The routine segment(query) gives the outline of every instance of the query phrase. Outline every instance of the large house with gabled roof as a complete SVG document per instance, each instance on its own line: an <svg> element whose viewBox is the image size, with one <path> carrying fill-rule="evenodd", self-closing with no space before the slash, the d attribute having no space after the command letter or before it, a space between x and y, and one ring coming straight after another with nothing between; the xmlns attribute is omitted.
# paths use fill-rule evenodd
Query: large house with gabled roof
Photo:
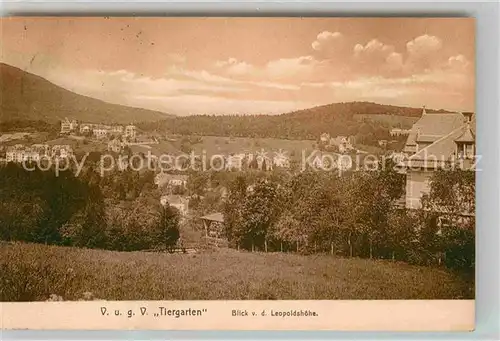
<svg viewBox="0 0 500 341"><path fill-rule="evenodd" d="M427 113L424 106L421 117L412 127L403 150L405 157L398 165L399 169L406 174L405 203L405 208L416 209L421 207L421 196L430 192L430 181L434 171L440 168L449 169L457 168L474 170L476 149L475 144L475 118L473 113Z"/></svg>

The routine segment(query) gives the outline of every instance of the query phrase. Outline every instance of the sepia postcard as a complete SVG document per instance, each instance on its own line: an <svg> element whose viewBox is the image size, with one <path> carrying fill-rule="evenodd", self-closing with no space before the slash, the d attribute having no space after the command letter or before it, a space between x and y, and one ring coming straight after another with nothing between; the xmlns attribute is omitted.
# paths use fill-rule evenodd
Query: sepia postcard
<svg viewBox="0 0 500 341"><path fill-rule="evenodd" d="M0 325L3 330L30 329L284 330L395 331L473 331L475 312L475 179L482 162L476 150L475 75L475 22L473 18L374 18L70 17L2 17L0 35Z"/></svg>

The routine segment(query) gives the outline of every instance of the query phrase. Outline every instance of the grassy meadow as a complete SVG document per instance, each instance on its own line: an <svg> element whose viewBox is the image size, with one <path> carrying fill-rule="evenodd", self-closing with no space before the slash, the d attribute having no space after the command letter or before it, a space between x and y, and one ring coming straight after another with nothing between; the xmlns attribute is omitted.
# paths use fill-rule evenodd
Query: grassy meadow
<svg viewBox="0 0 500 341"><path fill-rule="evenodd" d="M204 250L194 254L168 254L141 252L120 252L18 243L0 243L0 301L44 301L54 294L60 296L65 300L78 300L90 295L95 298L109 300L150 300L295 299L462 299L474 297L473 285L454 274L442 269L415 266L387 261L359 259L346 259L325 255L300 256L295 254L238 252L230 249Z"/></svg>

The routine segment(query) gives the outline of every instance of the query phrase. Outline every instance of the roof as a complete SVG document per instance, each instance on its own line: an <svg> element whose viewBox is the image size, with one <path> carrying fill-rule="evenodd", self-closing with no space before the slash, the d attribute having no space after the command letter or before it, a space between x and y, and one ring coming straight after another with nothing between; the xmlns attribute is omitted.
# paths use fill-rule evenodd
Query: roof
<svg viewBox="0 0 500 341"><path fill-rule="evenodd" d="M463 123L465 116L460 113L450 114L427 114L424 112L421 119L415 123L405 146L405 150L409 146L415 146L417 142L431 142L431 144L412 155L407 160L400 163L401 166L414 167L422 167L433 168L444 165L451 162L451 158L454 154L456 149L456 142L464 141L471 142L475 142L475 117L473 116L471 121Z"/></svg>
<svg viewBox="0 0 500 341"><path fill-rule="evenodd" d="M201 217L201 219L212 221L220 222L223 223L224 221L223 214L219 212L215 212L217 213L214 213Z"/></svg>
<svg viewBox="0 0 500 341"><path fill-rule="evenodd" d="M456 140L455 138L455 142L474 142L475 140L475 136L470 126L468 124L467 126L462 133Z"/></svg>
<svg viewBox="0 0 500 341"><path fill-rule="evenodd" d="M440 164L442 165L450 161L450 159L454 154L456 146L455 140L463 135L466 129L470 129L466 126L462 126L448 133L427 147L422 149L410 157L407 162L407 166L414 167L424 167L433 168Z"/></svg>
<svg viewBox="0 0 500 341"><path fill-rule="evenodd" d="M425 135L421 134L416 136L418 137L416 138L417 142L434 142L439 139L443 135Z"/></svg>
<svg viewBox="0 0 500 341"><path fill-rule="evenodd" d="M421 117L413 126L410 131L406 145L415 145L417 141L424 142L434 142L447 133L463 125L464 117L461 113L427 113L424 111Z"/></svg>

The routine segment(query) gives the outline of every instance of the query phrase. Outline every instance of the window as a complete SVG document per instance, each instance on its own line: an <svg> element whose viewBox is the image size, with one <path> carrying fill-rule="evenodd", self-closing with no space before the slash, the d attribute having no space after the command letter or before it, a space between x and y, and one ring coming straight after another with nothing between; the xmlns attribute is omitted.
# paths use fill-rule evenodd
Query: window
<svg viewBox="0 0 500 341"><path fill-rule="evenodd" d="M474 155L474 146L473 144L469 144L465 146L465 154L466 158L472 158Z"/></svg>
<svg viewBox="0 0 500 341"><path fill-rule="evenodd" d="M429 177L425 177L424 182L425 187L428 189L430 189L431 185L431 178Z"/></svg>

